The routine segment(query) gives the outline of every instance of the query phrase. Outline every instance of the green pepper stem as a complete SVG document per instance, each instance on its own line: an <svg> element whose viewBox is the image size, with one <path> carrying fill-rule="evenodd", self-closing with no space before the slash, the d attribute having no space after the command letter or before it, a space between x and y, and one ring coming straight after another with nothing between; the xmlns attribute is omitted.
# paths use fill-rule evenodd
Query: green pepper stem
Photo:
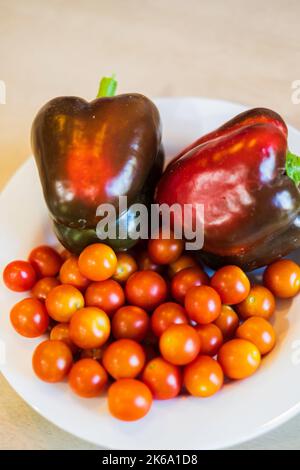
<svg viewBox="0 0 300 470"><path fill-rule="evenodd" d="M98 91L97 98L114 96L117 88L117 81L115 80L115 76L114 74L110 77L103 77L100 82Z"/></svg>
<svg viewBox="0 0 300 470"><path fill-rule="evenodd" d="M286 158L286 162L285 167L287 176L292 179L295 184L299 186L300 180L300 157L292 153L288 150L287 153Z"/></svg>

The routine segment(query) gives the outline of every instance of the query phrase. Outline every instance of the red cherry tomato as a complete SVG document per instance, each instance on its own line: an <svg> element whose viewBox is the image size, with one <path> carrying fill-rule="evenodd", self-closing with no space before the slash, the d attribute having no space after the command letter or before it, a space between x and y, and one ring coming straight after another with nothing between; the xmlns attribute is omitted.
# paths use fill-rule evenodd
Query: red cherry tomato
<svg viewBox="0 0 300 470"><path fill-rule="evenodd" d="M59 285L51 290L47 296L46 301L46 307L49 314L53 319L59 322L68 322L76 311L84 306L84 299L82 293L76 288L70 285Z"/></svg>
<svg viewBox="0 0 300 470"><path fill-rule="evenodd" d="M72 317L70 323L70 338L77 346L83 349L99 348L108 340L110 333L110 320L106 313L102 310L95 307L85 307L87 308L82 308L76 311Z"/></svg>
<svg viewBox="0 0 300 470"><path fill-rule="evenodd" d="M183 304L185 296L188 290L192 287L196 286L200 286L209 284L209 279L206 273L199 267L193 267L187 268L179 271L172 279L171 286L171 292L174 299L178 302Z"/></svg>
<svg viewBox="0 0 300 470"><path fill-rule="evenodd" d="M272 316L275 310L275 299L273 295L270 290L265 287L258 285L251 288L249 293L245 300L236 306L238 313L241 318L245 319L254 316L258 316L263 318L268 319Z"/></svg>
<svg viewBox="0 0 300 470"><path fill-rule="evenodd" d="M210 356L214 356L217 353L223 342L223 336L221 330L214 324L210 323L210 324L201 325L197 325L195 328L198 333L200 337L201 343L201 354Z"/></svg>
<svg viewBox="0 0 300 470"><path fill-rule="evenodd" d="M222 303L230 305L239 303L243 301L248 295L250 290L250 283L248 278L246 275L238 266L229 265L221 268L217 271L215 273L211 279L211 285L219 294L221 298Z"/></svg>
<svg viewBox="0 0 300 470"><path fill-rule="evenodd" d="M218 362L208 356L203 356L201 355L194 361L186 366L184 370L184 385L190 394L197 397L209 397L219 391L223 384L224 378L222 369Z"/></svg>
<svg viewBox="0 0 300 470"><path fill-rule="evenodd" d="M100 243L96 243L88 246L83 250L79 257L78 263L79 269L82 275L89 279L93 281L102 281L107 279L111 277L115 272L117 265L117 258L115 253L112 248L104 244Z"/></svg>
<svg viewBox="0 0 300 470"><path fill-rule="evenodd" d="M46 310L44 304L37 299L30 298L26 298L18 302L12 309L10 313L10 319L13 326L16 331L21 335L30 338L38 337L45 333L49 325L49 317Z"/></svg>
<svg viewBox="0 0 300 470"><path fill-rule="evenodd" d="M117 264L115 272L113 276L113 279L119 282L123 283L127 281L127 280L130 276L132 274L138 270L138 266L136 261L135 261L134 257L127 253L124 253L120 252L122 253L117 253Z"/></svg>
<svg viewBox="0 0 300 470"><path fill-rule="evenodd" d="M71 341L70 336L70 328L68 323L57 323L51 330L50 335L50 339L53 340L57 340L65 342L65 343L70 349L73 354L74 354L78 351L78 347Z"/></svg>
<svg viewBox="0 0 300 470"><path fill-rule="evenodd" d="M182 306L174 302L167 302L158 306L153 313L151 317L151 327L153 332L156 336L160 337L165 330L172 324L188 324L188 318L186 312Z"/></svg>
<svg viewBox="0 0 300 470"><path fill-rule="evenodd" d="M185 308L190 319L200 324L207 324L213 322L219 315L221 311L221 300L219 294L212 288L208 286L196 286L189 289L186 294L185 299Z"/></svg>
<svg viewBox="0 0 300 470"><path fill-rule="evenodd" d="M154 398L159 400L170 399L176 397L180 393L182 382L181 372L179 367L169 363L162 358L158 357L151 360L146 366L143 372L142 381L148 386L152 393Z"/></svg>
<svg viewBox="0 0 300 470"><path fill-rule="evenodd" d="M253 343L259 350L262 355L269 353L273 348L275 344L276 340L276 335L273 327L268 321L263 318L259 317L251 317L246 320L242 325L240 325L236 332L236 335L238 338L247 340Z"/></svg>
<svg viewBox="0 0 300 470"><path fill-rule="evenodd" d="M150 390L143 382L133 379L120 379L113 383L108 390L108 405L110 413L116 418L125 421L134 421L143 418L150 410L152 403L152 395Z"/></svg>
<svg viewBox="0 0 300 470"><path fill-rule="evenodd" d="M120 339L124 338L131 339L137 341L142 341L145 337L148 331L149 325L149 319L148 315L146 311L136 306L125 306L118 309L114 315L112 319L112 333L116 339Z"/></svg>
<svg viewBox="0 0 300 470"><path fill-rule="evenodd" d="M32 250L29 256L28 260L32 265L39 276L40 277L54 277L58 274L60 269L63 262L61 257L56 250L49 246L41 245Z"/></svg>
<svg viewBox="0 0 300 470"><path fill-rule="evenodd" d="M187 364L195 359L199 353L201 344L200 338L196 330L192 326L183 324L179 324L175 325L171 325L160 337L159 346L163 358L172 364L177 365L183 365Z"/></svg>
<svg viewBox="0 0 300 470"><path fill-rule="evenodd" d="M34 286L31 291L31 295L36 298L42 301L45 301L47 296L52 289L60 284L60 283L56 278L52 277L46 277L39 280L38 280Z"/></svg>
<svg viewBox="0 0 300 470"><path fill-rule="evenodd" d="M266 269L263 276L263 280L264 284L276 297L281 298L290 298L294 296L299 292L300 286L300 267L294 262L290 260L283 259L275 262L269 265Z"/></svg>
<svg viewBox="0 0 300 470"><path fill-rule="evenodd" d="M34 373L42 380L48 382L58 382L63 380L66 376L71 368L73 360L71 351L67 345L62 341L46 340L37 346L34 352L32 362Z"/></svg>
<svg viewBox="0 0 300 470"><path fill-rule="evenodd" d="M115 379L126 378L135 378L143 369L145 362L145 354L140 344L135 341L128 339L120 339L110 344L105 351L103 357L103 364L108 373Z"/></svg>
<svg viewBox="0 0 300 470"><path fill-rule="evenodd" d="M150 239L148 243L148 252L151 259L154 263L159 265L168 264L175 262L180 256L184 248L184 243L182 239L175 239L174 233L170 233L167 239L162 231L158 235L158 239Z"/></svg>
<svg viewBox="0 0 300 470"><path fill-rule="evenodd" d="M141 251L143 252L139 253L137 258L138 266L139 270L144 271L149 271L147 270L154 271L159 273L163 273L164 266L154 263L150 257L148 251Z"/></svg>
<svg viewBox="0 0 300 470"><path fill-rule="evenodd" d="M34 285L36 281L36 273L34 269L30 263L25 261L16 260L18 261L13 261L6 266L3 273L3 279L6 286L11 290L17 292L21 292L30 290Z"/></svg>
<svg viewBox="0 0 300 470"><path fill-rule="evenodd" d="M61 283L71 285L79 289L85 289L91 283L88 279L80 273L78 265L78 258L75 256L71 256L62 264L59 275Z"/></svg>
<svg viewBox="0 0 300 470"><path fill-rule="evenodd" d="M233 337L237 328L239 324L239 318L235 311L234 312L233 308L228 305L222 305L221 312L219 316L214 322L215 325L220 328L221 331L223 336L226 340Z"/></svg>
<svg viewBox="0 0 300 470"><path fill-rule="evenodd" d="M125 297L124 292L120 284L112 279L96 282L90 284L85 293L85 301L87 306L94 306L99 308L103 310L110 316L119 308L125 303Z"/></svg>
<svg viewBox="0 0 300 470"><path fill-rule="evenodd" d="M100 395L104 387L107 382L108 378L107 374L105 370L99 362L93 359L82 359L75 363L72 368L69 375L69 384L73 391L78 395L82 397L87 398L96 397Z"/></svg>
<svg viewBox="0 0 300 470"><path fill-rule="evenodd" d="M193 257L186 254L182 254L177 260L170 264L169 268L168 269L168 274L171 280L173 278L175 274L186 268L194 267L198 267L197 263Z"/></svg>
<svg viewBox="0 0 300 470"><path fill-rule="evenodd" d="M167 285L162 276L155 272L150 270L148 271L139 271L131 275L126 284L125 288L125 292L128 303L137 306L146 310L153 310L166 299L167 293Z"/></svg>
<svg viewBox="0 0 300 470"><path fill-rule="evenodd" d="M235 379L242 379L248 377L254 373L260 365L261 359L261 355L258 348L252 342L242 339L233 339L224 344L220 349L218 355L218 360L222 368L224 373L228 378Z"/></svg>

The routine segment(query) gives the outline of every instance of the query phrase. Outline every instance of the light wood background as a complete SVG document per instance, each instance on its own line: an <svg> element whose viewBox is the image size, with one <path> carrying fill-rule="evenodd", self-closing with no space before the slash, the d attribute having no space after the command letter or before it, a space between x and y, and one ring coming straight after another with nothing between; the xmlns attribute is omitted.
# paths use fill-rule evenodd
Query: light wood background
<svg viewBox="0 0 300 470"><path fill-rule="evenodd" d="M76 95L91 99L96 95L99 78L105 74L116 73L119 83L118 92L140 92L150 96L173 96L198 95L232 100L254 106L266 106L275 109L290 123L300 128L300 106L291 102L292 82L300 78L300 0L137 0L53 0L49 2L37 0L0 0L0 79L6 83L6 105L0 104L0 189L30 153L29 132L34 115L44 102L58 95ZM0 376L0 449L91 449L95 447L66 434L40 417L23 402ZM300 449L300 416L265 436L238 448L275 448Z"/></svg>

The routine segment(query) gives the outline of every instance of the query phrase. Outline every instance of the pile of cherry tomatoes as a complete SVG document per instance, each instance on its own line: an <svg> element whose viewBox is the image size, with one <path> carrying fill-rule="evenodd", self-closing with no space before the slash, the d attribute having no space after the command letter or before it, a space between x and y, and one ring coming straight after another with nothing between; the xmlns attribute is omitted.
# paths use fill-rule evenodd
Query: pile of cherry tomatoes
<svg viewBox="0 0 300 470"><path fill-rule="evenodd" d="M261 362L261 357L271 351L276 341L275 330L269 321L275 310L275 297L290 298L297 294L300 288L300 267L291 260L281 260L270 265L264 270L263 285L251 285L247 276L238 266L226 266L218 270L210 278L192 256L183 252L184 246L182 240L175 240L172 235L167 240L161 236L136 249L134 253L116 253L107 245L100 243L89 246L77 257L64 250L61 254L49 246L39 246L31 252L27 261L14 261L6 266L3 275L6 286L15 292L30 291L30 295L16 304L11 310L10 319L13 327L22 336L33 338L48 334L49 338L39 343L33 354L32 363L35 374L43 381L56 382L68 379L71 389L81 397L98 397L108 388L108 406L112 415L122 420L131 421L144 417L151 407L153 398L161 400L174 398L183 392L198 397L207 397L216 393L224 384L224 376L230 379L242 379L254 374Z"/></svg>

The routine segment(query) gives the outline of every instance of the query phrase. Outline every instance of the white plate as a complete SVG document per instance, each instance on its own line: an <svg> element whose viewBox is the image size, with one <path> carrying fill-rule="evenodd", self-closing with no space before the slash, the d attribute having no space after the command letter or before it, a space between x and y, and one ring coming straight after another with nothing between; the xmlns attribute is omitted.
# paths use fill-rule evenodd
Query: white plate
<svg viewBox="0 0 300 470"><path fill-rule="evenodd" d="M0 301L0 338L7 357L0 369L13 387L37 412L63 429L79 437L104 447L120 449L212 449L230 446L255 437L279 425L297 413L300 407L300 297L291 302L281 302L278 306L274 322L278 337L278 344L272 353L264 360L258 372L249 379L227 385L216 396L206 399L180 398L165 402L155 402L150 413L143 420L133 423L121 423L108 414L105 398L81 399L73 395L66 384L51 385L39 381L33 374L31 367L32 350L41 341L24 339L15 333L9 323L9 312L12 305L23 296L8 292L1 284ZM50 225L33 159L31 157L18 171L3 192L0 201L1 220L0 241L0 269L13 259L25 258L30 249L40 243L56 243ZM245 109L243 106L222 101L196 98L156 99L162 117L164 142L168 155L174 155L176 151L229 118ZM289 138L291 151L300 153L300 133L291 127Z"/></svg>

